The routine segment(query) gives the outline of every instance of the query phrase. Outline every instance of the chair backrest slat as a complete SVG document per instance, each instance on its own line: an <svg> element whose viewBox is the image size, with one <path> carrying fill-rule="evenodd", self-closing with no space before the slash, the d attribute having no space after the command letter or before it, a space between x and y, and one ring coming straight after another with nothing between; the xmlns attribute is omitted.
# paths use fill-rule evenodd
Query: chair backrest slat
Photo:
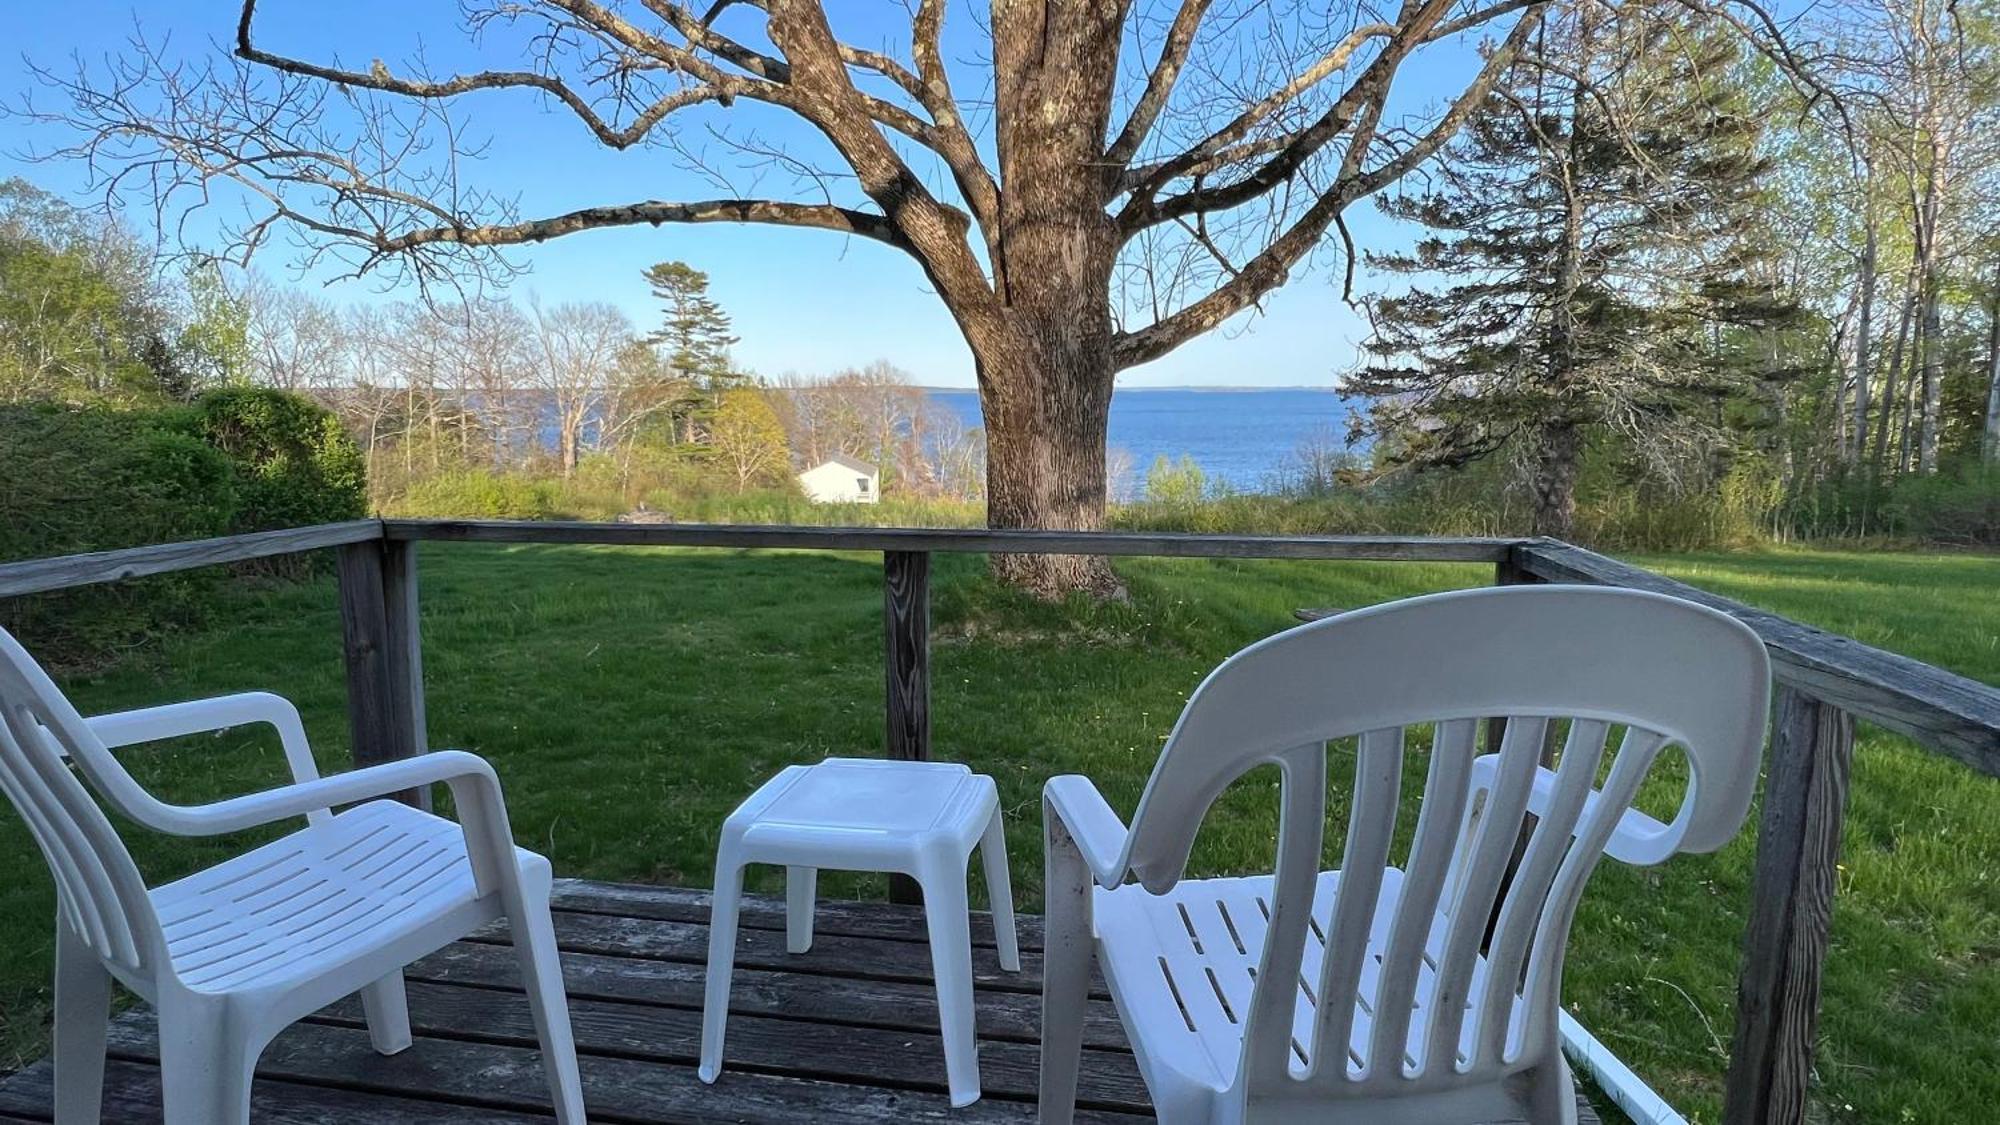
<svg viewBox="0 0 2000 1125"><path fill-rule="evenodd" d="M108 818L70 768L71 762L87 774L116 766L103 744L47 676L11 635L0 629L0 786L28 824L54 876L66 921L91 948L107 961L138 972L164 955L157 920L141 874Z"/></svg>
<svg viewBox="0 0 2000 1125"><path fill-rule="evenodd" d="M1273 894L1266 929L1266 945L1258 956L1257 980L1277 983L1256 988L1246 1007L1245 1041L1258 1044L1249 1056L1280 1075L1294 1059L1295 999L1314 900L1313 887L1320 869L1326 813L1327 771L1323 747L1302 747L1281 757L1281 808Z"/></svg>
<svg viewBox="0 0 2000 1125"><path fill-rule="evenodd" d="M1524 1022L1522 1043L1546 1042L1555 1035L1555 1005L1560 981L1568 931L1581 897L1582 887L1604 854L1606 845L1668 740L1664 735L1636 727L1627 730L1604 784L1588 798L1572 844L1559 867L1535 930L1538 948L1532 953L1522 994ZM1754 773L1745 783L1754 787Z"/></svg>
<svg viewBox="0 0 2000 1125"><path fill-rule="evenodd" d="M1193 693L1162 753L1132 821L1128 866L1146 889L1163 894L1181 878L1201 819L1226 787L1258 764L1279 763L1284 777L1275 880L1238 1071L1243 1096L1264 1102L1391 1093L1492 1081L1529 1052L1551 1052L1564 945L1584 885L1602 854L1652 864L1679 850L1715 850L1741 829L1754 788L1768 705L1769 659L1754 632L1723 614L1663 595L1607 588L1544 586L1464 591L1374 607L1288 631L1251 646L1224 663ZM1345 849L1333 902L1316 901L1328 744L1358 739ZM1399 883L1390 891L1408 728L1425 724L1432 730L1420 812ZM1630 811L1640 785L1669 745L1687 753L1687 794L1670 824ZM1507 724L1497 752L1479 756L1479 728L1494 719ZM1569 727L1555 771L1542 767L1543 750L1560 723ZM1597 781L1613 729L1626 732L1602 784ZM1535 819L1517 868L1510 862L1531 814ZM1317 1010L1299 1013L1302 994Z"/></svg>
<svg viewBox="0 0 2000 1125"><path fill-rule="evenodd" d="M1479 1005L1480 1021L1473 1043L1473 1064L1502 1061L1524 967L1558 864L1570 849L1576 825L1595 782L1610 724L1594 720L1578 720L1572 724L1557 766L1552 798L1544 805L1498 913L1487 953L1487 979Z"/></svg>
<svg viewBox="0 0 2000 1125"><path fill-rule="evenodd" d="M1387 945L1381 955L1381 973L1374 998L1375 1016L1366 1065L1368 1080L1402 1073L1414 1007L1430 961L1438 910L1466 801L1470 799L1473 759L1476 753L1477 722L1461 718L1436 724L1430 766L1414 839Z"/></svg>
<svg viewBox="0 0 2000 1125"><path fill-rule="evenodd" d="M1348 1073L1352 1059L1350 1049L1364 969L1372 959L1369 940L1396 825L1404 758L1402 728L1364 732L1358 740L1353 797L1340 888L1326 932L1326 949L1317 986L1318 1003L1313 1044L1313 1074Z"/></svg>
<svg viewBox="0 0 2000 1125"><path fill-rule="evenodd" d="M1448 924L1442 951L1437 957L1436 984L1430 999L1431 1013L1419 1069L1455 1067L1479 954L1518 839L1550 724L1545 717L1524 717L1509 720L1503 738L1496 778L1479 811L1476 825L1458 844L1469 853L1445 911Z"/></svg>

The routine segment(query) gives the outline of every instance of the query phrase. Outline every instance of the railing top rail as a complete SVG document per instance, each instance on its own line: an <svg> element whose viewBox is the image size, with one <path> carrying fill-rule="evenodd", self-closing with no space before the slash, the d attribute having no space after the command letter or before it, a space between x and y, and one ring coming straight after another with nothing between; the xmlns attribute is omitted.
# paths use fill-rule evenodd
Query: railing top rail
<svg viewBox="0 0 2000 1125"><path fill-rule="evenodd" d="M207 539L70 555L0 564L0 597L20 596L299 552L382 538L382 525L378 519L359 520L251 533Z"/></svg>
<svg viewBox="0 0 2000 1125"><path fill-rule="evenodd" d="M371 519L0 564L0 597L12 597L386 538L394 540L885 551L1075 554L1178 557L1456 562L1505 562L1541 580L1620 585L1672 594L1730 612L1758 632L1771 650L1779 679L1990 775L2000 776L2000 688L1737 602L1557 540L1418 536L1301 536L764 525L646 524L464 520Z"/></svg>
<svg viewBox="0 0 2000 1125"><path fill-rule="evenodd" d="M1989 775L2000 776L2000 689L1937 667L1729 599L1561 541L1544 539L1526 542L1515 550L1514 565L1545 581L1616 585L1670 594L1731 613L1758 633L1771 653L1777 678L1860 718L1905 735L1923 745Z"/></svg>
<svg viewBox="0 0 2000 1125"><path fill-rule="evenodd" d="M800 549L1149 556L1464 562L1500 562L1523 540L1506 538L1363 535L1285 536L1126 532L1081 532L971 528L837 527L782 525L644 524L486 520L389 520L383 521L388 538L414 540Z"/></svg>

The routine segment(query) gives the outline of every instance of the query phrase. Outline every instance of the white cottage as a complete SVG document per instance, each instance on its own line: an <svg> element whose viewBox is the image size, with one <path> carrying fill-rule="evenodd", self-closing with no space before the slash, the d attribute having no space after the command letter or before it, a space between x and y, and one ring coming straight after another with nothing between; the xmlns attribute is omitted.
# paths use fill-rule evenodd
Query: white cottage
<svg viewBox="0 0 2000 1125"><path fill-rule="evenodd" d="M800 485L810 500L822 503L876 503L879 499L879 472L874 466L840 454L836 454L821 463L797 474Z"/></svg>

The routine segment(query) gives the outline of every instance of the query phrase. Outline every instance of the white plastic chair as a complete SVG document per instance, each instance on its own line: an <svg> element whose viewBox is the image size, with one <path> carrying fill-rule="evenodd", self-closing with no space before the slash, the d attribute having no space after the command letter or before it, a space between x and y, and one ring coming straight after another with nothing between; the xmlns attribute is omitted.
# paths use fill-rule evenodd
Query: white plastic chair
<svg viewBox="0 0 2000 1125"><path fill-rule="evenodd" d="M277 695L251 693L83 719L13 637L0 629L0 783L43 852L57 883L55 1121L61 1125L99 1121L112 977L157 1009L166 1125L247 1123L253 1067L264 1046L288 1024L350 993L361 992L372 1044L385 1055L411 1045L402 967L496 918L509 917L559 1121L584 1122L580 1083L549 909L551 866L540 856L514 847L497 778L488 764L467 752L447 751L319 778L296 709ZM276 727L295 783L198 807L165 804L146 792L109 751L114 747L252 723ZM65 762L65 756L113 808L150 829L185 836L216 835L304 815L306 827L192 876L149 890L113 826ZM460 824L378 797L440 781L452 787ZM334 814L332 806L366 802Z"/></svg>
<svg viewBox="0 0 2000 1125"><path fill-rule="evenodd" d="M1405 1125L1512 1120L1569 1125L1575 1120L1574 1086L1558 1047L1558 991L1568 930L1585 882L1603 852L1634 865L1721 847L1740 830L1754 791L1768 705L1769 663L1762 642L1739 621L1685 601L1637 591L1571 586L1519 586L1440 594L1348 613L1271 637L1230 657L1193 694L1163 750L1128 831L1085 777L1055 777L1044 790L1048 866L1041 1120L1067 1122L1073 1111L1086 994L1095 953L1163 1122L1340 1122ZM1197 828L1214 800L1251 767L1279 766L1281 813L1274 876L1182 880ZM1421 809L1407 860L1391 865L1408 726L1434 723ZM1351 753L1354 779L1342 870L1321 872L1329 753ZM1631 807L1641 782L1667 747L1681 747L1689 762L1686 797L1669 825ZM1499 753L1479 755L1475 733L1489 716L1507 720ZM1545 738L1569 720L1558 768L1540 766ZM1510 881L1509 864L1529 813L1533 832ZM1617 749L1604 772L1607 739L1617 734ZM1326 745L1355 736L1353 751Z"/></svg>

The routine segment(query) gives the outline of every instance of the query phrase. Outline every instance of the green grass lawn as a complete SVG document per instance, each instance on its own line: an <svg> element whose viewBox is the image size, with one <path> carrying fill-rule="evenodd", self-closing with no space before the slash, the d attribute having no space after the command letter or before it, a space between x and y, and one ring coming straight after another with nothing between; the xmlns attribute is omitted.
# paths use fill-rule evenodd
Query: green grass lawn
<svg viewBox="0 0 2000 1125"><path fill-rule="evenodd" d="M707 885L716 829L734 803L782 764L834 754L880 754L883 728L880 565L875 555L424 545L425 657L431 742L486 754L502 773L517 835L568 875ZM1133 560L1119 563L1134 595L1129 604L1049 606L1020 600L985 583L980 559L940 556L934 578L933 724L935 752L995 775L1007 806L1016 894L1031 908L1040 900L1039 785L1056 772L1087 772L1128 815L1186 694L1215 663L1243 644L1289 625L1296 606L1352 606L1492 580L1490 566ZM1985 1119L2000 1097L2000 783L1878 733L1865 732L1858 755L1827 989L1820 1071L1826 1121L1953 1122ZM1748 834L1724 852L1641 872L1606 864L1584 899L1568 963L1566 1000L1586 1023L1695 1120L1717 1120L1752 847ZM1986 680L2000 681L2000 559L1790 550L1641 560L1684 579ZM346 756L338 624L330 581L236 589L210 629L176 636L103 674L67 683L86 713L262 686L298 702L324 763L336 769ZM45 1051L53 890L37 853L9 813L0 830L0 1071ZM140 776L176 800L210 798L283 779L276 746L250 731L128 753ZM1273 777L1258 773L1237 784L1211 814L1193 860L1196 874L1268 869L1275 819ZM132 835L149 878L165 879L241 846L242 841L171 841ZM868 877L827 875L822 894L879 895Z"/></svg>

